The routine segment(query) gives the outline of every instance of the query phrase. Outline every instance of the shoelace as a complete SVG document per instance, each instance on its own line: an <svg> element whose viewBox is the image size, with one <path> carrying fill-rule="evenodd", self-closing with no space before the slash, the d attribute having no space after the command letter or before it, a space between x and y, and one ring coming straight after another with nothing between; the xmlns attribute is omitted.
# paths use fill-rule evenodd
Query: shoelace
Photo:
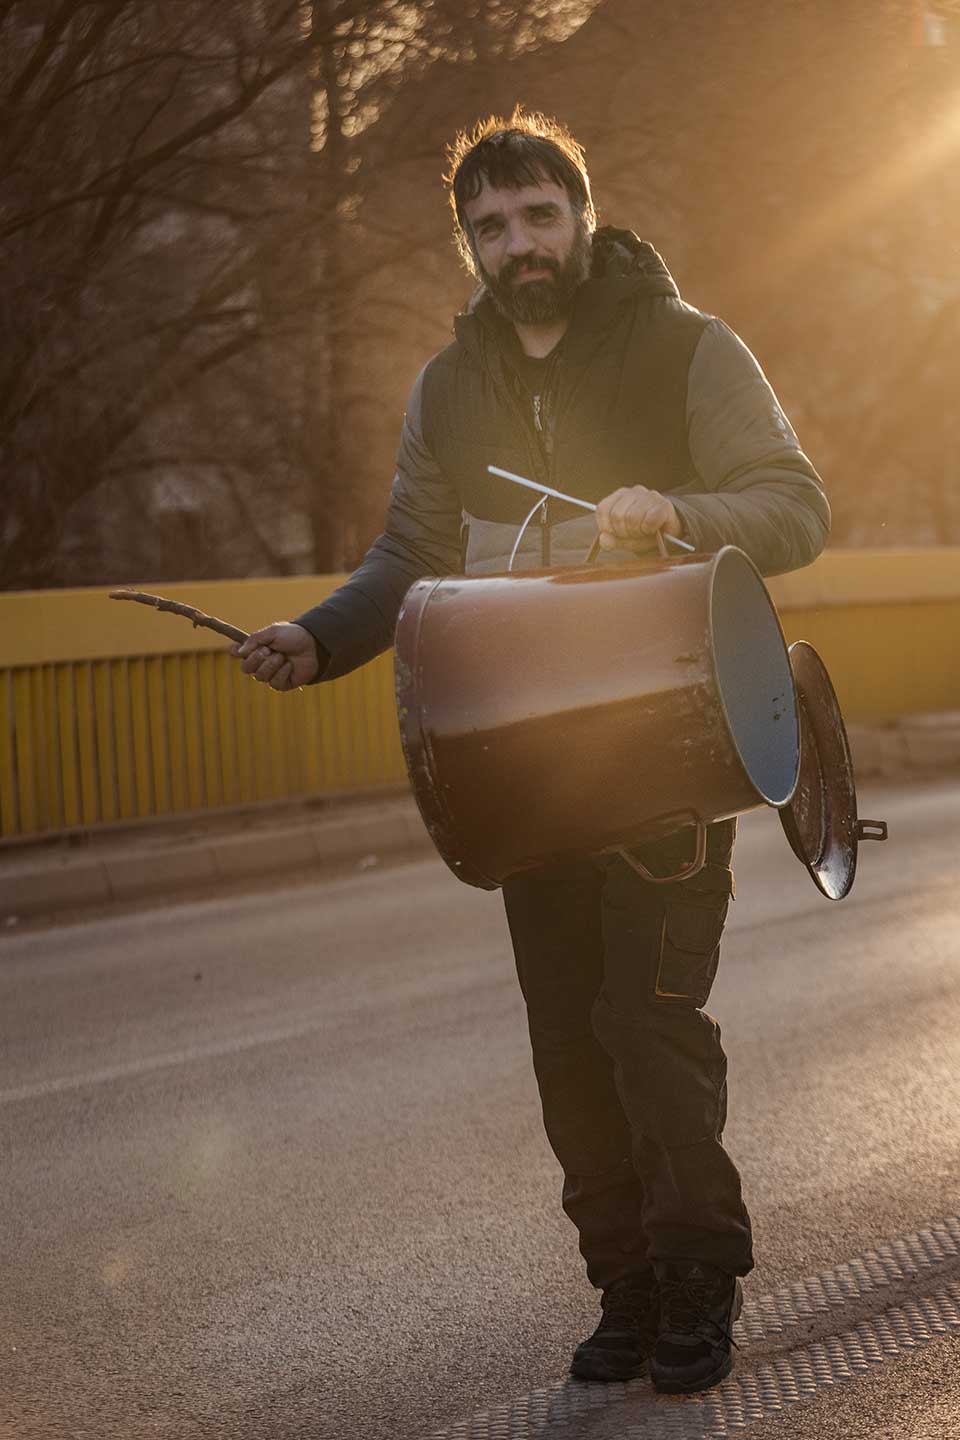
<svg viewBox="0 0 960 1440"><path fill-rule="evenodd" d="M711 1298L709 1282L702 1276L688 1275L678 1280L663 1280L660 1285L661 1331L669 1331L702 1333L708 1326L736 1349L740 1348L730 1332L708 1313Z"/></svg>
<svg viewBox="0 0 960 1440"><path fill-rule="evenodd" d="M639 1284L635 1286L618 1287L604 1302L601 1323L602 1328L614 1328L619 1324L625 1323L629 1326L640 1324L645 1320L651 1304L651 1288Z"/></svg>

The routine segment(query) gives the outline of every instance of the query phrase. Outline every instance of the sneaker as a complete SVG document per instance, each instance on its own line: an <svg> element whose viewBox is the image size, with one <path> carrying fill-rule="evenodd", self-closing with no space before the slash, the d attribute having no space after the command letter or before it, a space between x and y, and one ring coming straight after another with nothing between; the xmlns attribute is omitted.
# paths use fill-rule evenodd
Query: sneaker
<svg viewBox="0 0 960 1440"><path fill-rule="evenodd" d="M725 1271L704 1262L658 1262L656 1268L660 1297L660 1329L650 1363L650 1375L657 1390L672 1393L700 1391L712 1387L728 1375L732 1368L733 1326L742 1309L742 1288L739 1280Z"/></svg>
<svg viewBox="0 0 960 1440"><path fill-rule="evenodd" d="M571 1363L571 1374L581 1379L610 1382L631 1380L643 1373L656 1339L659 1306L656 1276L652 1268L616 1282L602 1293L602 1317L594 1333L577 1347Z"/></svg>

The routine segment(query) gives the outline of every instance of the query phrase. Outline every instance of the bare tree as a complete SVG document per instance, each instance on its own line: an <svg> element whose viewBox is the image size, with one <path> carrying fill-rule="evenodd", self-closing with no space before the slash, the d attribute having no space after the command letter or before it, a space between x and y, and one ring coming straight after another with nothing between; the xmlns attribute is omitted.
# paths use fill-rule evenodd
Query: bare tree
<svg viewBox="0 0 960 1440"><path fill-rule="evenodd" d="M410 250L409 226L379 226L364 209L371 190L370 136L389 134L389 113L411 79L520 49L555 24L543 3L413 7L401 0L291 0L163 5L152 0L98 0L53 4L16 0L0 8L0 317L5 341L0 362L0 457L7 491L0 531L0 584L14 588L97 578L106 535L127 578L187 562L212 574L342 564L358 544L344 485L345 354L357 317L356 288L385 261Z"/></svg>
<svg viewBox="0 0 960 1440"><path fill-rule="evenodd" d="M2 148L0 152L0 241L6 278L3 296L4 344L0 391L0 432L9 493L3 524L3 580L8 586L57 579L57 537L69 508L96 490L109 470L135 465L134 441L150 437L144 459L155 465L162 423L174 398L188 394L264 340L263 316L256 295L256 269L267 250L280 250L297 220L277 189L276 162L285 138L257 134L267 100L275 99L325 39L324 32L301 33L296 5L275 6L269 17L254 18L255 6L163 6L127 0L91 4L7 5L2 14Z"/></svg>

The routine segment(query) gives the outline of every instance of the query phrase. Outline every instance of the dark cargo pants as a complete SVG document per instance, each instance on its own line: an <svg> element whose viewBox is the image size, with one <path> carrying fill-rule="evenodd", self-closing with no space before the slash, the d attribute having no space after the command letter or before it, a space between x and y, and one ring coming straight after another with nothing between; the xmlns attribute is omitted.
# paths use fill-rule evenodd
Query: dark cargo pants
<svg viewBox="0 0 960 1440"><path fill-rule="evenodd" d="M732 889L731 860L736 821L709 827L707 866L691 880L658 886L643 880L620 856L606 856L554 865L513 877L504 886L505 905L524 996L547 1136L564 1171L563 1206L578 1231L590 1281L601 1289L651 1260L700 1259L742 1276L752 1268L751 1232L737 1170L721 1143L726 1111L726 1063L718 1023L703 1011L717 967L721 934ZM693 848L689 829L638 851L650 872L669 875Z"/></svg>

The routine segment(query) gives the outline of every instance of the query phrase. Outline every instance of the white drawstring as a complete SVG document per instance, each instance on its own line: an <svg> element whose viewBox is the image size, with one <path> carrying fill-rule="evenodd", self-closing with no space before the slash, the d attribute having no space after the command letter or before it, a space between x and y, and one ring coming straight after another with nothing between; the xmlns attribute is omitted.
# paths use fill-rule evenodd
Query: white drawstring
<svg viewBox="0 0 960 1440"><path fill-rule="evenodd" d="M521 526L512 550L508 565L508 573L512 571L514 562L520 546L522 539L527 527L537 511L546 505L549 496L544 495L542 499L538 500L529 513Z"/></svg>

